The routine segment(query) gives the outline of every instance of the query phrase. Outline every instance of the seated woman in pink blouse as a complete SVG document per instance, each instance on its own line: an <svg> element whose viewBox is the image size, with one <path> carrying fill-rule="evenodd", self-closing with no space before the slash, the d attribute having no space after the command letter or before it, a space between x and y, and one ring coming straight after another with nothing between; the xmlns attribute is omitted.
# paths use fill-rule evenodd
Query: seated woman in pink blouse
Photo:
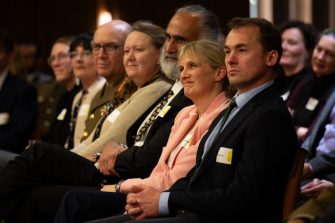
<svg viewBox="0 0 335 223"><path fill-rule="evenodd" d="M133 185L144 184L149 185L161 191L166 190L176 181L187 174L190 169L195 165L196 153L201 139L206 133L213 119L223 110L228 107L230 100L227 98L234 93L227 90L229 85L224 64L225 55L223 50L218 43L202 40L200 41L192 42L184 46L180 54L179 63L181 82L184 88L185 95L193 101L194 105L184 108L177 116L168 141L156 166L149 177L144 179L129 179L114 185L106 185L100 190L104 192L90 191L74 191L67 194L64 198L60 207L56 218L54 222L70 222L85 221L100 217L104 217L124 212L124 207L126 199L126 194L131 191ZM117 192L115 193L105 193L107 192Z"/></svg>

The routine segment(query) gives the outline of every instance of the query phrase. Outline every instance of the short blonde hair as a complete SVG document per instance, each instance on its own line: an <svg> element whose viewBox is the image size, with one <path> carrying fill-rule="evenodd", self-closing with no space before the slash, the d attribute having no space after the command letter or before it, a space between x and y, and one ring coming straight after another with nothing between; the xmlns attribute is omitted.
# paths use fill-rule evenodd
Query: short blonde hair
<svg viewBox="0 0 335 223"><path fill-rule="evenodd" d="M215 69L220 67L225 66L225 55L224 51L222 47L219 43L207 40L201 40L197 41L191 42L182 47L179 58L181 58L184 56L193 56L200 57L206 59L211 67Z"/></svg>
<svg viewBox="0 0 335 223"><path fill-rule="evenodd" d="M225 67L225 53L222 47L218 42L206 40L197 40L199 41L190 42L183 46L180 52L179 61L180 61L182 57L187 56L202 58L206 60L213 69L216 69L221 67ZM228 76L226 76L223 81L223 90L227 90L229 87L229 81L227 77Z"/></svg>

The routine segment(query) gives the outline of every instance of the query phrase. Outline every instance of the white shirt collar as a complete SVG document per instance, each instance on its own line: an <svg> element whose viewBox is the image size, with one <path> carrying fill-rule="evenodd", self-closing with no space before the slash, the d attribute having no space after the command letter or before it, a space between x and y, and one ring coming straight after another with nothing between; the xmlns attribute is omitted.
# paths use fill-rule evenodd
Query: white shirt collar
<svg viewBox="0 0 335 223"><path fill-rule="evenodd" d="M173 91L174 95L177 95L183 87L180 81L178 79L174 84L171 89Z"/></svg>

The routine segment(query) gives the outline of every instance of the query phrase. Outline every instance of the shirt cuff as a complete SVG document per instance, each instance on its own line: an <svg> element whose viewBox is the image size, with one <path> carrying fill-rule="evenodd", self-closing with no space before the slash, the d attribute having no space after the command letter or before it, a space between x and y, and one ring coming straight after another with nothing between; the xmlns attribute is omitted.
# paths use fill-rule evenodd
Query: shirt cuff
<svg viewBox="0 0 335 223"><path fill-rule="evenodd" d="M288 219L289 220L302 219L306 222L312 222L317 219L317 217L313 215L305 213L301 213L299 214L293 215L295 216Z"/></svg>
<svg viewBox="0 0 335 223"><path fill-rule="evenodd" d="M169 215L168 201L170 193L171 192L163 192L160 194L159 205L159 215L161 216L165 216Z"/></svg>
<svg viewBox="0 0 335 223"><path fill-rule="evenodd" d="M87 150L87 146L83 143L82 143L78 145L72 149L71 150L71 151L80 155L86 148Z"/></svg>

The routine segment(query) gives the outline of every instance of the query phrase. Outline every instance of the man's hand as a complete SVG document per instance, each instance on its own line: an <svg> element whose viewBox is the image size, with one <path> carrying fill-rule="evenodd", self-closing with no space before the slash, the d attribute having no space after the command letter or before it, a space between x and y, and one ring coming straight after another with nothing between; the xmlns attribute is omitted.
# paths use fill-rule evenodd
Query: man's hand
<svg viewBox="0 0 335 223"><path fill-rule="evenodd" d="M102 174L106 175L119 176L119 174L115 171L114 167L116 158L119 153L125 150L125 148L113 141L108 141L104 147L104 148L100 156L100 158L98 161L99 165L99 169Z"/></svg>
<svg viewBox="0 0 335 223"><path fill-rule="evenodd" d="M301 188L301 195L302 195L307 198L314 197L318 196L325 188L335 185L331 182L326 180L320 180L316 178L317 179L314 179L310 182L302 187Z"/></svg>
<svg viewBox="0 0 335 223"><path fill-rule="evenodd" d="M126 210L127 214L133 217L137 220L141 220L141 219L157 217L159 214L159 205L160 191L157 190L151 187L144 185L136 185L132 187L132 192L127 195L127 201Z"/></svg>

